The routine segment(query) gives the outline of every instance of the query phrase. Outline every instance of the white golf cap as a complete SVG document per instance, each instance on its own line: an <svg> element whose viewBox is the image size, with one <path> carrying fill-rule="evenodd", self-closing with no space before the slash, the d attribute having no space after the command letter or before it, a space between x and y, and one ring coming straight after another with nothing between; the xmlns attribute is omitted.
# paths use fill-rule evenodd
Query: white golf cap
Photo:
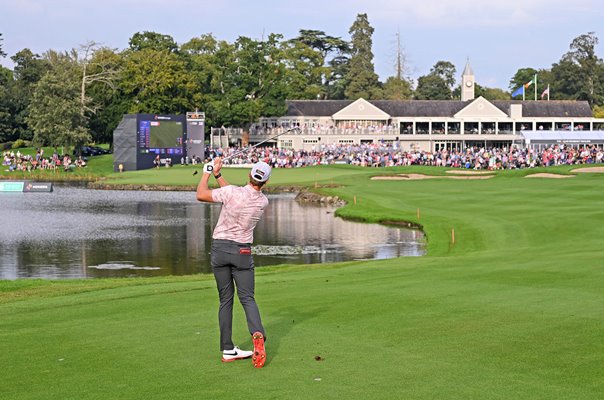
<svg viewBox="0 0 604 400"><path fill-rule="evenodd" d="M259 182L266 182L270 178L271 172L271 167L265 162L260 161L253 165L251 172L251 177L255 180Z"/></svg>

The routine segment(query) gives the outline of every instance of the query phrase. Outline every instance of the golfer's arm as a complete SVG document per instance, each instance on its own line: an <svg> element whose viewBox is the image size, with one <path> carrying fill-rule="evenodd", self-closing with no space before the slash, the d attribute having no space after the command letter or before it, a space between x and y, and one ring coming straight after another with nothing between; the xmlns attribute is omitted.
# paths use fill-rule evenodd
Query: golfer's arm
<svg viewBox="0 0 604 400"><path fill-rule="evenodd" d="M220 177L217 178L216 181L219 185L221 187L228 186L229 184L226 180L221 174Z"/></svg>
<svg viewBox="0 0 604 400"><path fill-rule="evenodd" d="M203 174L197 188L196 195L196 199L199 201L209 202L213 202L212 194L212 190L208 186L208 182L210 177L210 173L203 173Z"/></svg>

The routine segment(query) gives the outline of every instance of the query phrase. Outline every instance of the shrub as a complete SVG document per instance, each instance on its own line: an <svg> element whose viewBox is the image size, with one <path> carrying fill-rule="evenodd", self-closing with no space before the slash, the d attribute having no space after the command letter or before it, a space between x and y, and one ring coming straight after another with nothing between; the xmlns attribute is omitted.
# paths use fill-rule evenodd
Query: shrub
<svg viewBox="0 0 604 400"><path fill-rule="evenodd" d="M18 139L12 143L12 149L16 149L26 147L30 146L28 145L30 144L26 141L22 139Z"/></svg>
<svg viewBox="0 0 604 400"><path fill-rule="evenodd" d="M0 148L4 151L6 150L10 150L12 148L13 142L5 142L0 144Z"/></svg>

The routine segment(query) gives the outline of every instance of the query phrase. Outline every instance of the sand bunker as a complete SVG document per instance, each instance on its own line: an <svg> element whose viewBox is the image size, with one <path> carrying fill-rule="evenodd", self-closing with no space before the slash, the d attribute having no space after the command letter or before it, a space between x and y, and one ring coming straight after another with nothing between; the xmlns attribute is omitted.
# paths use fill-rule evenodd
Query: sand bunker
<svg viewBox="0 0 604 400"><path fill-rule="evenodd" d="M495 172L491 171L486 171L466 170L449 170L445 172L449 174L462 175L485 175L492 174Z"/></svg>
<svg viewBox="0 0 604 400"><path fill-rule="evenodd" d="M466 180L470 179L474 180L475 179L490 179L494 177L495 175L490 174L490 175L479 174L477 175L469 175L453 176L449 176L445 178L454 179L462 179Z"/></svg>
<svg viewBox="0 0 604 400"><path fill-rule="evenodd" d="M565 178L572 178L575 176L573 175L565 175L546 173L535 173L537 174L533 174L525 176L525 178L552 178L556 179Z"/></svg>
<svg viewBox="0 0 604 400"><path fill-rule="evenodd" d="M604 167L590 167L586 168L582 168L576 169L571 170L571 172L576 173L604 173Z"/></svg>
<svg viewBox="0 0 604 400"><path fill-rule="evenodd" d="M401 175L379 176L375 176L370 179L375 180L419 180L437 178L441 178L438 176L432 176L420 174L399 174Z"/></svg>
<svg viewBox="0 0 604 400"><path fill-rule="evenodd" d="M436 179L440 178L447 179L490 179L495 175L482 175L452 176L438 176L419 174L398 174L400 175L381 176L377 176L370 178L373 180L413 180Z"/></svg>

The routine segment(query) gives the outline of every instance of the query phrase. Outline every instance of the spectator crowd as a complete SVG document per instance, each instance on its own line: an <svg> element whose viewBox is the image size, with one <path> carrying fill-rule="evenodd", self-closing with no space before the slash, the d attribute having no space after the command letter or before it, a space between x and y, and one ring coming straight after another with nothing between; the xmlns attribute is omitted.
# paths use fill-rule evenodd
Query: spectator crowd
<svg viewBox="0 0 604 400"><path fill-rule="evenodd" d="M586 145L578 148L562 144L552 145L539 150L515 146L500 148L470 147L463 150L445 149L433 152L416 150L402 150L395 145L378 143L357 145L345 144L319 145L307 150L297 150L272 147L255 147L245 151L237 147L206 149L208 160L218 157L230 157L225 161L225 165L252 164L261 160L276 168L292 168L317 165L334 164L343 164L372 167L423 165L482 170L517 169L561 165L596 164L604 163L604 149L595 145ZM86 167L86 160L81 157L73 158L67 154L60 156L56 151L49 157L44 157L44 149L39 149L34 156L22 154L18 151L4 151L2 157L2 166L6 171L61 170L69 171L73 168ZM181 164L196 164L202 161L199 157L186 157L181 160Z"/></svg>
<svg viewBox="0 0 604 400"><path fill-rule="evenodd" d="M483 170L493 170L531 168L543 166L589 164L603 163L604 148L593 145L588 145L577 148L561 144L547 147L540 150L515 146L503 148L470 147L464 150L444 149L433 152L414 150L402 150L390 144L366 144L360 145L335 144L331 145L323 145L307 150L280 149L275 147L257 147L245 152L236 147L208 149L209 158L220 157L231 157L224 164L250 164L262 160L277 168L289 168L328 164L344 164L373 167L422 165Z"/></svg>
<svg viewBox="0 0 604 400"><path fill-rule="evenodd" d="M80 156L74 159L68 154L60 156L56 150L50 157L44 157L44 149L39 149L34 156L21 153L19 150L15 151L11 150L2 152L2 165L5 170L10 171L31 171L39 169L46 170L56 170L61 169L68 171L76 167L86 167L86 160Z"/></svg>

